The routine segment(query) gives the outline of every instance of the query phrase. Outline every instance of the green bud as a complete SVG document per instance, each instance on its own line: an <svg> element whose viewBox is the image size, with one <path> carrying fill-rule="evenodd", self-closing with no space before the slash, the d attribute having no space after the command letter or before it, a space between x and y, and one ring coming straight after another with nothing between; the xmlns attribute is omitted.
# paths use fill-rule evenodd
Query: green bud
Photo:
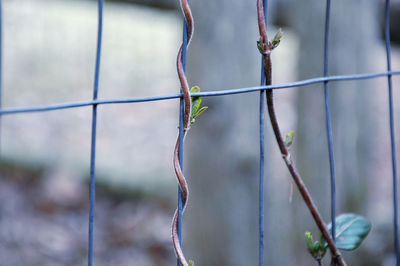
<svg viewBox="0 0 400 266"><path fill-rule="evenodd" d="M195 93L200 92L200 88L197 86L195 86L190 89L190 93Z"/></svg>
<svg viewBox="0 0 400 266"><path fill-rule="evenodd" d="M310 232L306 232L305 235L305 240L307 248L310 252L314 249L313 248L314 239L311 233Z"/></svg>
<svg viewBox="0 0 400 266"><path fill-rule="evenodd" d="M294 134L295 132L293 131L285 135L285 138L284 143L287 148L288 148L292 145L293 141Z"/></svg>
<svg viewBox="0 0 400 266"><path fill-rule="evenodd" d="M318 253L319 249L320 249L320 245L319 241L315 241L313 244L313 251L314 253Z"/></svg>
<svg viewBox="0 0 400 266"><path fill-rule="evenodd" d="M262 37L260 37L260 38L257 42L257 46L261 54L263 54L266 50L266 45L265 45Z"/></svg>
<svg viewBox="0 0 400 266"><path fill-rule="evenodd" d="M283 36L281 28L280 28L276 34L275 35L273 39L269 44L271 48L271 49L275 49L279 44L281 39Z"/></svg>

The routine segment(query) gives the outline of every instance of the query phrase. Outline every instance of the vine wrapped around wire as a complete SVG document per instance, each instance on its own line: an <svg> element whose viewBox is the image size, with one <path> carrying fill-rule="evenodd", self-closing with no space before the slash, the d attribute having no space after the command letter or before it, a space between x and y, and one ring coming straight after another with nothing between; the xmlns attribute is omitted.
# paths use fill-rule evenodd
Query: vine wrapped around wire
<svg viewBox="0 0 400 266"><path fill-rule="evenodd" d="M183 65L183 57L182 59L184 45L183 42L178 52L176 64L177 66L177 71L181 86L184 100L184 106L183 137L184 139L190 127L194 122L196 117L208 108L206 107L200 108L201 101L201 97L191 97L191 92L198 92L201 90L196 86L189 90L189 85L185 73ZM179 151L180 147L179 134L178 136L174 151L174 168L178 183L182 192L182 212L184 211L187 204L189 192L187 183L182 171L182 168L179 159ZM177 208L174 215L172 223L172 239L174 250L178 260L182 266L192 266L194 262L190 261L188 263L184 255L180 244L178 230L178 208ZM187 47L189 46L193 32L193 19L189 5L187 0L181 0L181 6L187 25Z"/></svg>

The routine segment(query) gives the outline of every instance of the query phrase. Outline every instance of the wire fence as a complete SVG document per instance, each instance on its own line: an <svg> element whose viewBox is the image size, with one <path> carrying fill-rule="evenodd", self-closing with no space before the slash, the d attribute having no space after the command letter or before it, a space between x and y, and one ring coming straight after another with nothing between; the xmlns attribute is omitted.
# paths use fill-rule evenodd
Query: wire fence
<svg viewBox="0 0 400 266"><path fill-rule="evenodd" d="M390 26L389 20L390 1L386 0L385 7L385 41L387 61L387 71L376 73L367 73L347 75L330 76L328 68L329 51L328 46L329 42L330 0L326 0L326 7L324 41L324 52L323 77L319 77L290 83L271 85L265 86L264 66L261 64L261 86L232 89L217 90L204 92L192 93L191 96L209 97L258 92L260 93L259 112L259 132L260 136L259 143L260 152L259 179L259 266L264 265L264 166L264 138L265 96L266 90L295 88L313 84L323 84L324 94L327 136L329 152L330 174L332 239L335 235L336 200L335 195L335 166L329 94L329 83L333 82L370 79L386 77L388 82L388 99L392 168L393 223L394 247L396 258L396 266L400 265L398 221L397 173L393 106L393 93L392 76L400 74L400 70L391 70L391 61ZM94 75L93 96L92 100L31 107L11 108L2 108L1 94L2 74L0 70L0 116L22 113L40 112L82 107L87 106L92 106L92 123L90 163L90 200L88 242L88 265L93 266L93 253L95 221L95 197L96 169L95 164L96 160L97 110L98 105L149 102L180 98L180 134L179 161L183 166L183 125L184 109L183 92L172 94L153 96L132 98L98 99L103 23L103 8L104 0L98 0L98 25L96 58ZM184 20L183 29L182 61L184 71L186 64L186 48L188 40L188 29L186 20ZM182 192L179 187L178 198L178 232L181 242L182 232ZM2 22L3 18L2 1L0 0L0 31L2 30ZM2 33L0 32L0 69L2 63ZM267 22L268 1L264 0L265 22Z"/></svg>

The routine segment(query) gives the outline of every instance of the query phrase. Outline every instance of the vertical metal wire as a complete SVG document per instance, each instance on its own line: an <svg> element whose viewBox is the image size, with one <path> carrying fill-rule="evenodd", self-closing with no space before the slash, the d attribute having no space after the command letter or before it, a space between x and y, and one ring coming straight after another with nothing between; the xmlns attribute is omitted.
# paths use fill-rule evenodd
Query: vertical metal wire
<svg viewBox="0 0 400 266"><path fill-rule="evenodd" d="M389 73L388 77L389 111L390 134L391 144L392 170L393 186L393 204L394 220L393 218L394 226L394 245L396 256L396 265L399 266L400 264L399 237L398 224L398 206L397 199L398 201L397 190L397 172L396 157L395 134L394 120L393 105L393 98L392 75ZM388 71L391 71L391 56L390 33L390 1L386 0L385 9L385 38L387 61L387 67Z"/></svg>
<svg viewBox="0 0 400 266"><path fill-rule="evenodd" d="M3 37L2 39L3 32L2 28L3 28L2 24L3 20L2 1L3 0L0 0L0 109L2 109L2 85L3 81L2 77L3 65L3 43ZM2 148L1 141L1 115L0 118L0 156L1 154L1 146Z"/></svg>
<svg viewBox="0 0 400 266"><path fill-rule="evenodd" d="M259 266L264 266L264 173L265 161L264 150L265 152L264 140L265 110L265 90L260 92L259 118L259 122L260 154L259 177ZM262 61L261 85L264 85L265 81L264 71L263 70L264 65Z"/></svg>
<svg viewBox="0 0 400 266"><path fill-rule="evenodd" d="M260 154L259 177L259 266L264 266L264 173L265 161L264 150L265 152L264 140L265 110L265 90L260 92L259 120L260 148ZM265 67L263 61L262 64L261 85L265 85L265 77L263 68Z"/></svg>
<svg viewBox="0 0 400 266"><path fill-rule="evenodd" d="M324 84L325 106L326 122L327 135L329 154L330 173L331 193L331 221L332 227L331 232L333 241L335 241L335 218L336 214L335 181L335 166L333 146L333 141L331 121L330 104L328 86L328 81L325 81ZM325 25L324 51L324 77L328 77L328 54L329 34L330 12L331 1L327 0L326 4ZM335 264L334 260L332 264Z"/></svg>
<svg viewBox="0 0 400 266"><path fill-rule="evenodd" d="M180 104L179 127L179 160L181 168L183 172L183 149L184 127L184 101L182 97L180 99ZM182 247L182 190L178 185L178 230L179 240ZM183 32L182 53L182 60L183 70L186 71L186 62L187 46L188 40L187 23L184 18L183 28ZM177 260L177 265L180 266L179 260ZM180 91L182 94L182 89Z"/></svg>
<svg viewBox="0 0 400 266"><path fill-rule="evenodd" d="M265 108L265 89L260 92L259 117L259 142L260 154L259 177L259 266L264 266L264 180L265 158L264 154L265 148L264 140ZM260 84L261 86L265 85L265 80L264 63L261 59L261 80ZM267 25L268 0L263 0L263 4L265 21L266 25Z"/></svg>
<svg viewBox="0 0 400 266"><path fill-rule="evenodd" d="M91 143L90 172L90 199L89 222L89 233L88 240L89 244L88 251L88 266L93 266L93 251L94 229L95 198L95 166L96 144L97 113L97 104L93 104L92 121ZM102 38L103 12L103 0L98 0L98 21L97 44L96 56L95 71L94 79L93 96L93 100L96 100L98 96L99 74L100 70L101 48Z"/></svg>

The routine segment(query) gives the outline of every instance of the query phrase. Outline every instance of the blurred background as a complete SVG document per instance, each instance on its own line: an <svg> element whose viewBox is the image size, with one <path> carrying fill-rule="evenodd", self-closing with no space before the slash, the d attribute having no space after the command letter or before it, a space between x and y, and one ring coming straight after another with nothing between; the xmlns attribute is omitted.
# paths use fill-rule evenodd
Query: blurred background
<svg viewBox="0 0 400 266"><path fill-rule="evenodd" d="M0 265L87 265L88 191L90 144L91 106L50 112L9 115L1 117L0 204ZM170 237L170 224L177 200L177 188L172 161L172 155L177 133L179 100L99 106L97 152L97 194L95 238L95 265L176 265ZM258 129L259 93L203 98L209 109L199 118L186 139L184 166L191 193L184 219L184 252L199 265L258 265ZM97 1L81 0L3 0L3 108L33 106L88 100L92 98L97 27ZM366 217L372 222L372 231L358 250L343 253L349 265L394 265L391 161L388 116L387 78L329 83L330 90L337 179L337 213L354 212ZM99 94L100 99L152 96L179 92L179 85L175 67L176 56L182 37L182 17L177 0L105 1L103 42ZM210 1L192 1L191 5L195 23L194 37L188 52L188 78L191 85L197 85L204 91L258 86L260 77L260 56L256 46L258 35L255 1L224 0ZM277 113L283 132L296 131L292 152L296 163L326 222L330 220L330 189L323 92L322 83L304 87L279 90L275 93ZM291 179L274 140L267 116L266 122L265 251L266 265L315 265L304 244L304 231L319 233L296 188L289 202ZM270 0L268 14L270 37L281 26L285 35L273 54L273 83L284 83L323 75L323 51L325 0ZM338 0L332 2L329 74L338 75L387 71L383 35L384 0ZM400 70L400 0L393 0L391 9L392 67ZM399 153L400 77L393 77L397 147Z"/></svg>

